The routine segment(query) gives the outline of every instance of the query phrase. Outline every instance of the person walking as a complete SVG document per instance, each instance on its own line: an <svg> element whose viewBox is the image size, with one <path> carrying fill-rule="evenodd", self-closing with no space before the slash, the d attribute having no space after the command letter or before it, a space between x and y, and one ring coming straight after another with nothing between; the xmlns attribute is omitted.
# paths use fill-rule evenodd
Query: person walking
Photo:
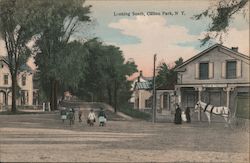
<svg viewBox="0 0 250 163"><path fill-rule="evenodd" d="M106 118L107 118L103 108L101 108L99 114L98 113L99 126L104 126L106 123Z"/></svg>
<svg viewBox="0 0 250 163"><path fill-rule="evenodd" d="M79 108L78 114L79 122L82 122L81 116L82 118L82 110Z"/></svg>
<svg viewBox="0 0 250 163"><path fill-rule="evenodd" d="M75 110L76 109L72 108L73 118L73 123L74 125L75 117Z"/></svg>
<svg viewBox="0 0 250 163"><path fill-rule="evenodd" d="M177 108L176 109L174 123L177 124L182 124L182 119L181 115L182 113L180 108L178 104L177 103Z"/></svg>
<svg viewBox="0 0 250 163"><path fill-rule="evenodd" d="M62 107L61 110L61 117L63 124L64 122L67 118L67 112L65 107Z"/></svg>
<svg viewBox="0 0 250 163"><path fill-rule="evenodd" d="M68 114L68 118L70 122L70 125L74 124L74 114L71 108Z"/></svg>
<svg viewBox="0 0 250 163"><path fill-rule="evenodd" d="M187 123L191 123L190 109L188 106L185 111L187 122Z"/></svg>
<svg viewBox="0 0 250 163"><path fill-rule="evenodd" d="M88 116L87 123L91 126L93 126L95 122L96 117L94 112L93 109L91 109L89 115Z"/></svg>

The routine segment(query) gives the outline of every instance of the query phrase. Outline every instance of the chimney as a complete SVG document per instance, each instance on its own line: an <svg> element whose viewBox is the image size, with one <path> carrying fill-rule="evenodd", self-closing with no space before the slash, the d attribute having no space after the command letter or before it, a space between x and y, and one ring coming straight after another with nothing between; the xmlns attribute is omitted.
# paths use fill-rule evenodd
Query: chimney
<svg viewBox="0 0 250 163"><path fill-rule="evenodd" d="M140 82L140 78L142 77L142 71L140 71L139 74L138 78L138 82Z"/></svg>
<svg viewBox="0 0 250 163"><path fill-rule="evenodd" d="M142 77L143 76L142 69L140 72L140 77Z"/></svg>
<svg viewBox="0 0 250 163"><path fill-rule="evenodd" d="M232 47L231 49L236 52L238 52L238 47Z"/></svg>

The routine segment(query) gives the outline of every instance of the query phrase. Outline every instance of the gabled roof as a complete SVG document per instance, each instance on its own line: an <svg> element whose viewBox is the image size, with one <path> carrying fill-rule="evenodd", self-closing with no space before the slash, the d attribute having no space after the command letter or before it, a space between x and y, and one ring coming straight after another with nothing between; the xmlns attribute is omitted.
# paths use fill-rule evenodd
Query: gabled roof
<svg viewBox="0 0 250 163"><path fill-rule="evenodd" d="M244 59L250 60L248 59L250 59L249 56L246 55L233 50L220 44L216 44L204 50L196 55L192 57L176 68L175 67L175 71L180 71L180 67L181 68L186 65L198 58L204 55L208 52L214 49L215 48L219 47L224 49Z"/></svg>
<svg viewBox="0 0 250 163"><path fill-rule="evenodd" d="M7 57L5 56L0 56L0 61L2 61L6 63L7 64L8 64L7 59Z"/></svg>
<svg viewBox="0 0 250 163"><path fill-rule="evenodd" d="M25 71L29 72L33 72L34 71L30 68L31 67L26 64L24 64L20 66L20 70L21 72Z"/></svg>
<svg viewBox="0 0 250 163"><path fill-rule="evenodd" d="M175 84L174 83L170 84L166 84L164 83L155 88L158 90L174 90L175 88Z"/></svg>
<svg viewBox="0 0 250 163"><path fill-rule="evenodd" d="M140 78L146 81L149 81L153 79L153 77L148 77L137 75L139 76L134 77L131 79L128 80L131 81L138 81L138 78Z"/></svg>
<svg viewBox="0 0 250 163"><path fill-rule="evenodd" d="M147 82L137 82L135 83L135 87L133 88L140 90L150 90L151 88L151 82L145 81Z"/></svg>
<svg viewBox="0 0 250 163"><path fill-rule="evenodd" d="M148 77L142 76L140 77L146 81L150 81L153 80L153 77Z"/></svg>
<svg viewBox="0 0 250 163"><path fill-rule="evenodd" d="M32 73L33 71L30 66L26 65L28 64L24 64L20 66L20 71L23 72L21 71L26 71ZM8 64L8 60L7 56L0 56L0 61L2 61L6 63L7 64Z"/></svg>

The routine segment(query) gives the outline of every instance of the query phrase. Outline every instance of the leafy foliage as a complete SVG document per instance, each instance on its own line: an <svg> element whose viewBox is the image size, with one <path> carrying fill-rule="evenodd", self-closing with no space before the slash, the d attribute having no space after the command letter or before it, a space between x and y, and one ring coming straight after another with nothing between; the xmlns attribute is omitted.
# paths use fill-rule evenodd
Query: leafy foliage
<svg viewBox="0 0 250 163"><path fill-rule="evenodd" d="M31 49L26 45L30 42L37 31L37 29L33 27L34 22L35 24L35 19L32 15L36 12L33 7L33 0L32 2L25 0L0 0L0 37L4 40L7 53L7 63L10 73L12 81L11 92L12 90L12 111L15 112L16 110L16 98L18 89L17 82L17 74L19 71L21 65L26 64L27 60L31 54Z"/></svg>
<svg viewBox="0 0 250 163"><path fill-rule="evenodd" d="M127 77L131 75L137 71L137 67L134 62L130 61L125 62L122 52L119 48L111 45L105 45L96 38L85 43L85 45L88 50L89 55L86 57L86 61L87 65L85 75L85 80L82 80L79 85L79 89L76 93L84 99L88 99L92 95L95 101L103 101L107 102L113 106L116 107L118 103L121 104L129 99L130 95L129 91L131 86L131 82L127 81Z"/></svg>
<svg viewBox="0 0 250 163"><path fill-rule="evenodd" d="M161 63L158 67L159 71L158 70L158 75L156 77L156 88L161 89L174 89L174 86L177 82L177 72L174 71L174 69L183 63L183 59L181 58L179 58L179 59L175 61L175 66L171 67L165 63Z"/></svg>
<svg viewBox="0 0 250 163"><path fill-rule="evenodd" d="M84 64L84 58L87 53L82 43L74 41L73 35L81 28L84 22L90 21L88 14L90 13L90 6L83 7L84 0L59 0L61 1L53 0L45 0L41 1L37 1L35 8L39 11L33 16L38 18L38 22L36 26L39 31L36 40L37 53L35 57L35 62L38 67L38 69L40 76L40 84L44 91L47 96L50 97L52 108L56 107L57 93L62 92L71 88L72 89L76 88L83 75L85 65Z"/></svg>
<svg viewBox="0 0 250 163"><path fill-rule="evenodd" d="M239 13L242 13L245 18L248 18L249 14L249 7L248 9L249 0L219 0L217 4L215 6L211 6L203 12L192 17L196 20L199 20L203 18L203 17L207 17L211 19L211 23L208 28L207 33L201 41L201 45L203 45L213 38L219 38L219 41L222 43L223 34L226 33L231 21L232 21L234 17L233 16Z"/></svg>
<svg viewBox="0 0 250 163"><path fill-rule="evenodd" d="M151 120L152 118L152 114L145 112L143 112L133 108L133 107L125 105L126 106L121 107L120 111L132 117L145 120Z"/></svg>

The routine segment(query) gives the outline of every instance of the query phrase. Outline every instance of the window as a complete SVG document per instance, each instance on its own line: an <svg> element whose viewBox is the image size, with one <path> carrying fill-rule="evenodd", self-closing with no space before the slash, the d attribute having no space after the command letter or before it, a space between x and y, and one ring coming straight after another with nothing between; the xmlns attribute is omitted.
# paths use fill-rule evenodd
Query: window
<svg viewBox="0 0 250 163"><path fill-rule="evenodd" d="M150 97L150 98L145 100L145 108L149 108L152 107L152 97Z"/></svg>
<svg viewBox="0 0 250 163"><path fill-rule="evenodd" d="M236 78L236 61L227 61L226 68L226 75L227 79L232 79Z"/></svg>
<svg viewBox="0 0 250 163"><path fill-rule="evenodd" d="M4 77L4 85L8 85L8 74L5 74Z"/></svg>
<svg viewBox="0 0 250 163"><path fill-rule="evenodd" d="M26 76L24 74L22 77L22 86L25 86L26 84Z"/></svg>
<svg viewBox="0 0 250 163"><path fill-rule="evenodd" d="M200 79L208 79L208 74L209 76L208 71L209 68L208 63L200 63L200 64L199 68L200 67L199 71L200 69L199 74Z"/></svg>
<svg viewBox="0 0 250 163"><path fill-rule="evenodd" d="M0 61L0 68L3 68L4 66L3 61Z"/></svg>
<svg viewBox="0 0 250 163"><path fill-rule="evenodd" d="M182 84L182 77L183 75L179 73L178 72L177 78L177 82L178 84Z"/></svg>

